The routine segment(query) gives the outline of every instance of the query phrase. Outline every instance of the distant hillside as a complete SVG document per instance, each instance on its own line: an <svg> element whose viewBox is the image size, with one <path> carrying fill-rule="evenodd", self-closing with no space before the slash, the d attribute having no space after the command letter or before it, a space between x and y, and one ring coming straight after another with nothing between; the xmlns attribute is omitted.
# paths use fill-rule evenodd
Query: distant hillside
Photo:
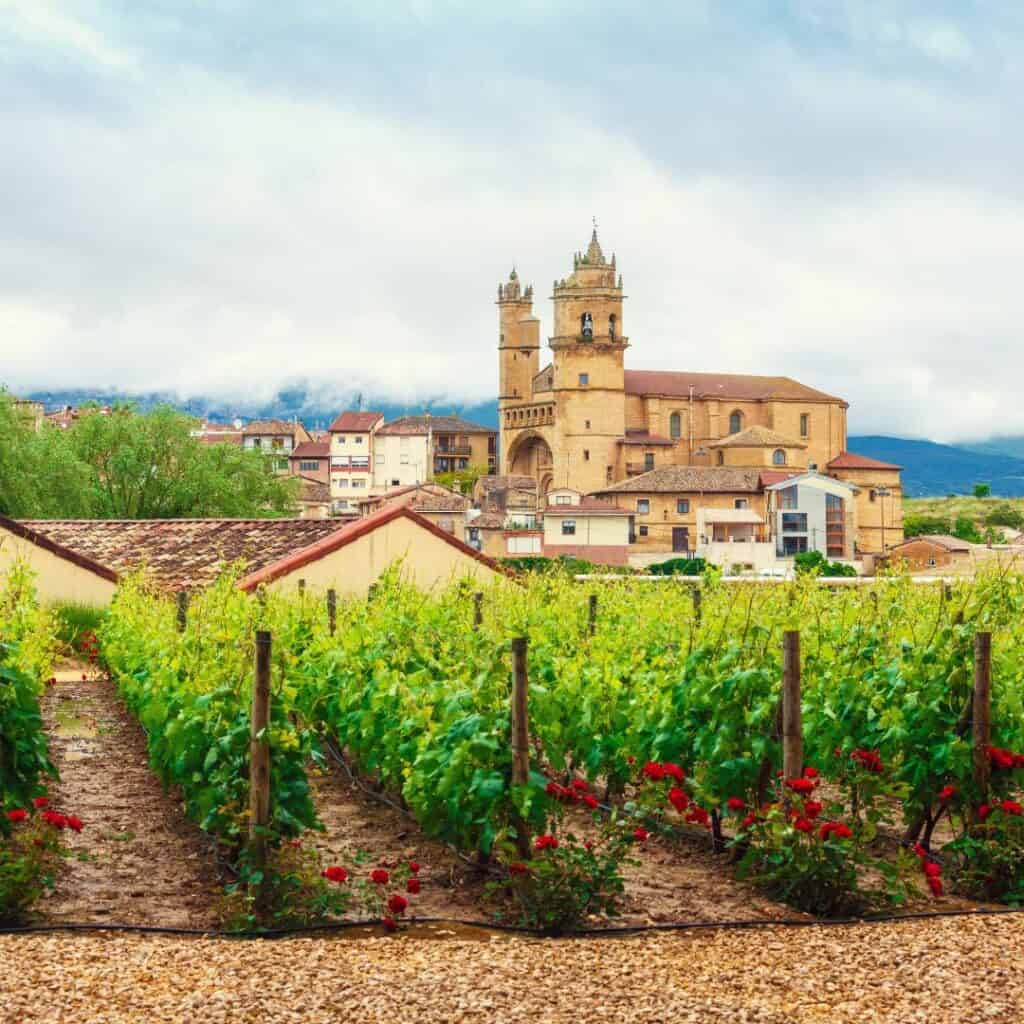
<svg viewBox="0 0 1024 1024"><path fill-rule="evenodd" d="M1012 497L1024 496L1024 459L926 441L871 435L848 437L848 450L874 458L904 465L903 484L908 497L921 497L971 493L976 483L989 483L995 496Z"/></svg>
<svg viewBox="0 0 1024 1024"><path fill-rule="evenodd" d="M1024 459L1024 436L997 436L981 442L963 442L956 446L989 455L1009 456Z"/></svg>

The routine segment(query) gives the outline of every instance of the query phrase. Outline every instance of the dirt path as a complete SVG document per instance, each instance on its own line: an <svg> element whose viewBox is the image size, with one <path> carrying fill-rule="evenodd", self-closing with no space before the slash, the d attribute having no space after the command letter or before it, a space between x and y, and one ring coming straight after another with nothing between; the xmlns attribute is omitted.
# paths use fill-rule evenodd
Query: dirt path
<svg viewBox="0 0 1024 1024"><path fill-rule="evenodd" d="M56 683L48 687L41 703L54 761L61 779L50 787L51 804L63 812L76 814L86 824L81 834L65 833L72 856L65 862L56 890L38 906L43 917L50 920L136 923L204 927L213 926L215 905L221 889L211 848L184 815L173 793L166 793L148 765L144 732L118 697L113 683L106 678L83 681L84 666L69 664L56 674Z"/></svg>
<svg viewBox="0 0 1024 1024"><path fill-rule="evenodd" d="M962 918L887 924L644 935L629 939L533 940L482 935L475 941L407 935L356 940L308 938L260 943L86 935L0 936L0 960L7 978L0 1020L102 1022L336 1022L431 1024L458 1022L567 1024L571 1022L808 1024L1016 1024L1024 1018L1024 932L1019 915L996 918Z"/></svg>

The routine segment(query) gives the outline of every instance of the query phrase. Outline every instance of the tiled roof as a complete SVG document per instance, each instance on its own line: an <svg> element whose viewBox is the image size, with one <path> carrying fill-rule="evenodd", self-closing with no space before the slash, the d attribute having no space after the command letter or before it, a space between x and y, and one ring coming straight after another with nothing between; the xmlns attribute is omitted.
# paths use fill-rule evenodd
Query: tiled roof
<svg viewBox="0 0 1024 1024"><path fill-rule="evenodd" d="M392 502L400 497L417 493L436 497L448 500L463 499L462 495L455 491L433 482L421 482L423 483L405 485L391 489L374 496L368 496L358 500L359 505L378 505Z"/></svg>
<svg viewBox="0 0 1024 1024"><path fill-rule="evenodd" d="M594 492L599 495L622 493L687 493L710 492L717 493L756 492L761 489L758 469L731 467L666 466L656 469Z"/></svg>
<svg viewBox="0 0 1024 1024"><path fill-rule="evenodd" d="M174 589L201 587L214 582L222 563L243 560L250 572L274 563L290 553L338 531L338 524L328 519L270 519L248 520L216 519L179 519L175 520L39 520L20 524L65 548L121 574L132 572L144 565L158 584Z"/></svg>
<svg viewBox="0 0 1024 1024"><path fill-rule="evenodd" d="M33 544L59 557L112 582L117 582L118 574L113 568L99 562L85 554L65 546L34 527L30 523L11 520L0 515L0 527L16 536Z"/></svg>
<svg viewBox="0 0 1024 1024"><path fill-rule="evenodd" d="M908 544L917 541L928 541L952 552L959 551L970 551L971 546L968 542L951 535L927 534L908 537L899 545L894 546L890 551L895 550L904 544Z"/></svg>
<svg viewBox="0 0 1024 1024"><path fill-rule="evenodd" d="M537 487L536 481L533 477L522 475L502 475L498 476L483 476L478 479L478 484L484 492L492 490L512 489L517 490L529 490L536 491Z"/></svg>
<svg viewBox="0 0 1024 1024"><path fill-rule="evenodd" d="M806 386L790 378L735 374L698 373L678 371L625 370L625 390L627 394L687 397L692 384L695 398L726 398L740 400L764 400L771 399L839 402L843 400Z"/></svg>
<svg viewBox="0 0 1024 1024"><path fill-rule="evenodd" d="M753 426L710 443L708 446L712 448L741 447L777 447L806 448L807 444L760 425Z"/></svg>
<svg viewBox="0 0 1024 1024"><path fill-rule="evenodd" d="M470 501L463 495L454 495L450 497L425 495L413 499L408 506L416 511L429 512L463 512L470 507Z"/></svg>
<svg viewBox="0 0 1024 1024"><path fill-rule="evenodd" d="M634 514L628 509L614 505L611 501L593 496L585 496L576 504L567 505L563 504L547 505L543 511L544 515L561 516L570 516L577 514L584 517L596 515L621 516Z"/></svg>
<svg viewBox="0 0 1024 1024"><path fill-rule="evenodd" d="M364 518L352 522L304 548L294 552L248 575L237 583L240 589L250 591L262 584L269 583L342 548L370 533L401 517L407 518L424 530L435 535L446 543L498 573L503 573L501 567L492 559L478 552L406 506L402 505L389 505Z"/></svg>
<svg viewBox="0 0 1024 1024"><path fill-rule="evenodd" d="M868 469L903 470L902 466L885 462L861 455L844 451L826 464L828 469Z"/></svg>
<svg viewBox="0 0 1024 1024"><path fill-rule="evenodd" d="M760 470L760 480L762 487L770 486L784 481L791 478L804 475L804 471L800 470L789 471L779 470Z"/></svg>
<svg viewBox="0 0 1024 1024"><path fill-rule="evenodd" d="M295 443L307 442L311 440L310 435L302 424L274 419L267 420L254 420L244 425L242 433L247 436L260 435L280 435L293 436Z"/></svg>
<svg viewBox="0 0 1024 1024"><path fill-rule="evenodd" d="M308 476L297 475L300 482L299 501L313 503L328 503L331 498L329 484Z"/></svg>
<svg viewBox="0 0 1024 1024"><path fill-rule="evenodd" d="M473 423L454 416L415 415L417 416L405 416L386 424L377 433L393 435L425 435L429 430L435 433L461 433L465 434L476 433L497 433L497 429Z"/></svg>
<svg viewBox="0 0 1024 1024"><path fill-rule="evenodd" d="M627 429L623 438L619 440L619 443L629 445L656 446L671 446L675 444L673 440L663 436L651 434L647 431L643 429Z"/></svg>
<svg viewBox="0 0 1024 1024"><path fill-rule="evenodd" d="M502 513L488 512L484 512L466 523L467 528L492 529L503 529L506 521L506 516Z"/></svg>
<svg viewBox="0 0 1024 1024"><path fill-rule="evenodd" d="M333 421L329 429L333 432L352 432L361 433L370 432L375 425L384 418L381 412L365 411L344 411Z"/></svg>
<svg viewBox="0 0 1024 1024"><path fill-rule="evenodd" d="M325 440L321 441L316 440L301 443L294 448L290 454L290 458L297 459L323 458L329 456L329 442Z"/></svg>

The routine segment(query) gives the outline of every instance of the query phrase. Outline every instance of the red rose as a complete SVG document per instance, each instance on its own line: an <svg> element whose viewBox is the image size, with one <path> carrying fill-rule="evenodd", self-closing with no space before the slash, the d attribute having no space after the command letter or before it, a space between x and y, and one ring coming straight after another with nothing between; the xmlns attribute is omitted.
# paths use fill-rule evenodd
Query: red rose
<svg viewBox="0 0 1024 1024"><path fill-rule="evenodd" d="M377 884L387 884L390 878L388 871L381 869L374 869L370 875L371 881Z"/></svg>
<svg viewBox="0 0 1024 1024"><path fill-rule="evenodd" d="M417 878L414 877L407 880L406 891L412 894L418 894L421 890L421 881Z"/></svg>
<svg viewBox="0 0 1024 1024"><path fill-rule="evenodd" d="M671 777L681 784L685 779L685 772L679 765L670 762L661 765L664 776Z"/></svg>
<svg viewBox="0 0 1024 1024"><path fill-rule="evenodd" d="M810 834L814 832L814 822L807 818L800 816L793 823L795 829Z"/></svg>
<svg viewBox="0 0 1024 1024"><path fill-rule="evenodd" d="M737 797L732 797L727 800L726 805L729 810L738 811L744 810L746 806L744 801Z"/></svg>
<svg viewBox="0 0 1024 1024"><path fill-rule="evenodd" d="M805 816L813 820L816 819L823 809L822 803L818 801L806 800L804 806L804 812Z"/></svg>
<svg viewBox="0 0 1024 1024"><path fill-rule="evenodd" d="M1007 800L1002 801L1001 806L1004 812L1011 815L1017 816L1021 815L1024 810L1019 802L1007 799Z"/></svg>
<svg viewBox="0 0 1024 1024"><path fill-rule="evenodd" d="M84 826L82 821L76 816L72 815L68 815L66 818L67 827L77 833L81 832Z"/></svg>
<svg viewBox="0 0 1024 1024"><path fill-rule="evenodd" d="M588 784L584 781L579 779L574 779L571 784L572 788L578 792L585 792L588 788Z"/></svg>
<svg viewBox="0 0 1024 1024"><path fill-rule="evenodd" d="M1008 750L989 745L985 748L995 768L1000 769L1009 769L1014 767L1014 754Z"/></svg>
<svg viewBox="0 0 1024 1024"><path fill-rule="evenodd" d="M420 869L420 864L416 861L410 861L408 865L409 871L413 874L417 874Z"/></svg>
<svg viewBox="0 0 1024 1024"><path fill-rule="evenodd" d="M978 815L979 821L984 822L991 813L993 809L988 803L984 803L978 807Z"/></svg>
<svg viewBox="0 0 1024 1024"><path fill-rule="evenodd" d="M642 775L654 781L660 781L664 779L665 773L663 766L660 763L648 761L642 770Z"/></svg>
<svg viewBox="0 0 1024 1024"><path fill-rule="evenodd" d="M382 918L381 922L386 931L396 931L398 927L397 922L392 918L386 916Z"/></svg>
<svg viewBox="0 0 1024 1024"><path fill-rule="evenodd" d="M912 852L918 857L923 860L928 858L929 854L927 850L918 842L915 842L912 847Z"/></svg>
<svg viewBox="0 0 1024 1024"><path fill-rule="evenodd" d="M883 772L884 768L883 764L877 752L862 749L854 750L851 756L853 760L857 761L868 771L875 773L879 773Z"/></svg>
<svg viewBox="0 0 1024 1024"><path fill-rule="evenodd" d="M511 863L508 868L510 874L515 875L524 875L529 873L529 868L525 863L519 862Z"/></svg>
<svg viewBox="0 0 1024 1024"><path fill-rule="evenodd" d="M17 823L25 820L27 816L26 810L18 808L17 809L13 809L7 812L7 817L10 822Z"/></svg>
<svg viewBox="0 0 1024 1024"><path fill-rule="evenodd" d="M48 804L48 798L44 796L41 796L33 799L33 805L37 808L45 808Z"/></svg>
<svg viewBox="0 0 1024 1024"><path fill-rule="evenodd" d="M330 881L338 883L342 883L346 881L348 876L346 869L340 866L331 866L322 871L322 876Z"/></svg>
<svg viewBox="0 0 1024 1024"><path fill-rule="evenodd" d="M751 813L744 818L741 824L742 828L745 829L749 828L754 825L757 819L757 814Z"/></svg>
<svg viewBox="0 0 1024 1024"><path fill-rule="evenodd" d="M938 799L943 803L947 802L955 796L958 792L957 788L951 785L946 785L939 793Z"/></svg>
<svg viewBox="0 0 1024 1024"><path fill-rule="evenodd" d="M627 764L631 766L635 764L635 757L631 755L628 755L626 761L627 759Z"/></svg>
<svg viewBox="0 0 1024 1024"><path fill-rule="evenodd" d="M941 896L943 892L943 887L941 878L934 876L928 876L927 881L932 894L937 897Z"/></svg>
<svg viewBox="0 0 1024 1024"><path fill-rule="evenodd" d="M399 893L393 893L389 898L387 902L387 908L393 914L400 915L404 912L408 905L407 899Z"/></svg>
<svg viewBox="0 0 1024 1024"><path fill-rule="evenodd" d="M668 799L677 812L682 813L686 810L690 803L688 795L680 787L674 786L669 790Z"/></svg>
<svg viewBox="0 0 1024 1024"><path fill-rule="evenodd" d="M939 877L941 874L941 868L939 864L933 861L928 861L923 864L923 871L926 876L931 877Z"/></svg>
<svg viewBox="0 0 1024 1024"><path fill-rule="evenodd" d="M599 801L593 795L587 794L582 795L582 802L589 808L593 810L599 808Z"/></svg>
<svg viewBox="0 0 1024 1024"><path fill-rule="evenodd" d="M818 770L814 767L810 766L806 766L803 771L803 776L807 778L814 779L818 778L819 774Z"/></svg>
<svg viewBox="0 0 1024 1024"><path fill-rule="evenodd" d="M639 842L645 842L649 837L649 832L641 827L637 827L633 833L633 838Z"/></svg>
<svg viewBox="0 0 1024 1024"><path fill-rule="evenodd" d="M588 852L593 850L595 844L590 840L586 840L583 845Z"/></svg>
<svg viewBox="0 0 1024 1024"><path fill-rule="evenodd" d="M826 840L832 835L842 839L852 838L852 831L844 824L840 822L827 822L821 826L819 834L822 840Z"/></svg>
<svg viewBox="0 0 1024 1024"><path fill-rule="evenodd" d="M558 783L551 781L545 786L545 793L550 796L558 798L562 795L562 788Z"/></svg>
<svg viewBox="0 0 1024 1024"><path fill-rule="evenodd" d="M59 830L66 828L68 823L67 819L64 815L54 811L47 810L42 813L43 820Z"/></svg>
<svg viewBox="0 0 1024 1024"><path fill-rule="evenodd" d="M536 839L534 845L535 849L539 851L547 849L557 849L559 844L557 839L552 835L549 834L540 836Z"/></svg>
<svg viewBox="0 0 1024 1024"><path fill-rule="evenodd" d="M814 784L811 779L800 777L801 778L790 779L786 780L785 785L788 789L801 794L810 794L814 788Z"/></svg>
<svg viewBox="0 0 1024 1024"><path fill-rule="evenodd" d="M709 825L709 816L708 811L696 805L692 805L684 820L689 823L696 823L705 826Z"/></svg>
<svg viewBox="0 0 1024 1024"><path fill-rule="evenodd" d="M82 673L82 681L87 681L87 677L88 678L86 673Z"/></svg>

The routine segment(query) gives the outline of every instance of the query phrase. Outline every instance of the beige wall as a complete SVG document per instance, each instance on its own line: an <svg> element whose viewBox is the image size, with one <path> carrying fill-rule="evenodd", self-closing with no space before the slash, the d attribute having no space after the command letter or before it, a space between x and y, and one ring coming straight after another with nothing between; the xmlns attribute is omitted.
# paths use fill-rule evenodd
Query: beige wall
<svg viewBox="0 0 1024 1024"><path fill-rule="evenodd" d="M374 438L373 487L375 492L383 492L395 486L404 486L431 480L432 463L425 433L420 435L394 435L377 433ZM384 459L378 462L380 455Z"/></svg>
<svg viewBox="0 0 1024 1024"><path fill-rule="evenodd" d="M589 515L581 514L579 509L574 510L570 507L561 506L556 509L549 507L544 511L544 546L574 545L615 546L628 544L629 536L628 516ZM576 531L574 536L564 536L561 531L563 520L574 520L576 524Z"/></svg>
<svg viewBox="0 0 1024 1024"><path fill-rule="evenodd" d="M695 550L699 541L697 513L699 508L733 509L736 499L746 499L748 508L764 518L766 507L764 493L722 493L706 494L681 492L670 494L616 494L616 504L633 511L636 540L630 550L643 552L672 551L672 527L686 527L689 531L689 550ZM638 501L646 498L650 503L650 511L646 514L637 513ZM685 514L677 511L678 500L689 500L689 510ZM640 536L640 526L648 526L648 537Z"/></svg>
<svg viewBox="0 0 1024 1024"><path fill-rule="evenodd" d="M305 579L307 588L325 591L331 587L344 594L365 595L369 586L393 563L401 559L403 577L424 589L446 585L453 579L471 577L484 583L491 582L500 575L483 563L404 517L400 517L379 527L342 548L277 579L267 586L273 591L289 591L297 588L299 579Z"/></svg>
<svg viewBox="0 0 1024 1024"><path fill-rule="evenodd" d="M109 604L116 589L116 584L46 550L0 527L0 575L5 574L13 562L20 560L25 561L36 575L34 582L40 600L45 603L56 602L72 602L95 606L105 606Z"/></svg>
<svg viewBox="0 0 1024 1024"><path fill-rule="evenodd" d="M903 541L903 497L899 470L862 469L838 470L829 475L853 484L860 489L856 496L856 536L859 552L879 553L883 552L883 513L884 517L884 545L886 551ZM872 493L885 486L891 493L883 498L876 495L872 501Z"/></svg>
<svg viewBox="0 0 1024 1024"><path fill-rule="evenodd" d="M788 469L805 470L807 465L807 456L805 448L783 446L773 447L754 446L750 447L730 446L713 450L722 453L723 458L722 465L740 467L752 467L784 470ZM774 452L780 448L785 454L785 462L777 466L773 460ZM717 453L712 461L719 465Z"/></svg>

